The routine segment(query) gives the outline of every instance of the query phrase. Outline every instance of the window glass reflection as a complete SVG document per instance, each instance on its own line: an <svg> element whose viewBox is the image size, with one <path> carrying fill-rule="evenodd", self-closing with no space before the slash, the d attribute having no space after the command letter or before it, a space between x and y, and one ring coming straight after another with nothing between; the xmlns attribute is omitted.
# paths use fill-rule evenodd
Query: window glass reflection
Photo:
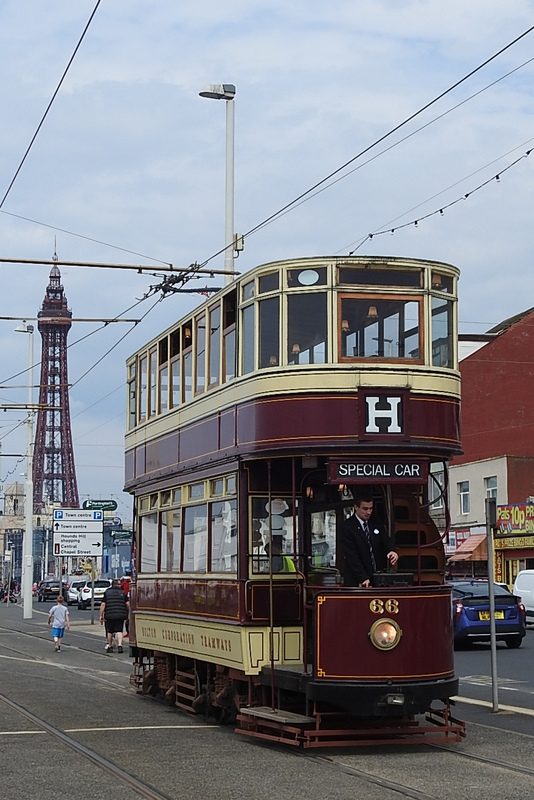
<svg viewBox="0 0 534 800"><path fill-rule="evenodd" d="M288 296L287 327L288 332L287 351L287 358L288 364L319 364L326 363L327 355L327 313L326 294L322 292L315 293L293 294Z"/></svg>
<svg viewBox="0 0 534 800"><path fill-rule="evenodd" d="M436 297L432 297L432 362L433 366L453 368L452 340L452 302Z"/></svg>
<svg viewBox="0 0 534 800"><path fill-rule="evenodd" d="M419 302L415 300L398 298L390 300L381 298L342 298L341 303L341 318L340 322L341 342L341 358L355 358L416 359L420 358L420 343Z"/></svg>

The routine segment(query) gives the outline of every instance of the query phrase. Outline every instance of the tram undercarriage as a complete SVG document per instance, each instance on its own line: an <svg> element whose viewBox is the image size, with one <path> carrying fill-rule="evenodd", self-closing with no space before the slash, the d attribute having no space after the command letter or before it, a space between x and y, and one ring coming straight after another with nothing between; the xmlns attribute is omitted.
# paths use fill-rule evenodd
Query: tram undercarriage
<svg viewBox="0 0 534 800"><path fill-rule="evenodd" d="M457 690L457 681L444 681L441 688L443 700L437 696L436 685L367 685L326 685L320 690L315 682L301 673L296 687L296 673L289 677L284 669L264 670L259 675L249 676L238 670L162 652L137 650L130 682L139 694L150 695L184 711L224 725L235 724L235 732L242 735L303 748L366 746L385 744L458 743L465 735L465 724L453 716L450 696ZM338 696L341 700L343 692L345 708L325 698ZM346 707L360 707L360 713L351 713Z"/></svg>

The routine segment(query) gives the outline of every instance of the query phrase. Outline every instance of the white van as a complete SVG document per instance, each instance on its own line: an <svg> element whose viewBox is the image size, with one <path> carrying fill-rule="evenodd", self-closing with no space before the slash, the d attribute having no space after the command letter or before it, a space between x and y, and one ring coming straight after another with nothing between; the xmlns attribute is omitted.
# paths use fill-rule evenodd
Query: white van
<svg viewBox="0 0 534 800"><path fill-rule="evenodd" d="M513 594L520 597L526 609L527 617L534 617L534 569L528 569L519 572L515 580L513 588Z"/></svg>

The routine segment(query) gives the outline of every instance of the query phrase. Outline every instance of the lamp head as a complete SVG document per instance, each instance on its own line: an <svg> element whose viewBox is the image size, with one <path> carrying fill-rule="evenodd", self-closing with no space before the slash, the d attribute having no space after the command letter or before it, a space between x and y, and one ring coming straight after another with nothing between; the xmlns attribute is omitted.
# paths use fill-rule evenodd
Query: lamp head
<svg viewBox="0 0 534 800"><path fill-rule="evenodd" d="M220 99L229 101L234 99L236 92L236 87L232 84L212 84L205 89L199 92L199 96L211 99Z"/></svg>

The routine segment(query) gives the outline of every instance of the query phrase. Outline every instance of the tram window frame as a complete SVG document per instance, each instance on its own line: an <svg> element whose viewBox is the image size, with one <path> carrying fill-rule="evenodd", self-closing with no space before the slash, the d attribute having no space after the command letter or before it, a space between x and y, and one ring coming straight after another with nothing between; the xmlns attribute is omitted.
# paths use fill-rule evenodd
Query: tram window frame
<svg viewBox="0 0 534 800"><path fill-rule="evenodd" d="M328 283L328 267L323 264L316 265L312 264L299 267L291 267L286 270L286 283L288 289L296 289L326 287Z"/></svg>
<svg viewBox="0 0 534 800"><path fill-rule="evenodd" d="M157 414L163 414L168 410L169 406L169 341L167 335L158 342L158 399Z"/></svg>
<svg viewBox="0 0 534 800"><path fill-rule="evenodd" d="M140 573L150 574L158 572L159 560L159 526L160 516L157 510L155 509L138 517L139 533L139 544L138 567ZM152 523L150 530L153 538L151 544L153 558L146 562L146 557L147 545L151 542L148 538L148 525ZM154 568L147 568L152 566Z"/></svg>
<svg viewBox="0 0 534 800"><path fill-rule="evenodd" d="M182 336L181 371L182 381L182 403L190 402L193 398L193 338L192 333L193 329L192 320L187 323L183 324L181 330Z"/></svg>
<svg viewBox="0 0 534 800"><path fill-rule="evenodd" d="M148 417L147 413L148 393L148 354L145 350L139 357L138 382L138 390L139 404L138 415L139 423L144 423Z"/></svg>
<svg viewBox="0 0 534 800"><path fill-rule="evenodd" d="M359 264L355 265L339 264L337 270L337 286L371 286L388 288L393 287L398 287L405 290L410 289L419 290L423 288L425 270L420 267L416 269L408 269L401 267L395 267L382 264L377 267L373 261L368 264Z"/></svg>
<svg viewBox="0 0 534 800"><path fill-rule="evenodd" d="M137 375L137 361L135 360L128 365L128 377L127 381L128 403L128 430L134 429L137 423L137 393L136 389Z"/></svg>
<svg viewBox="0 0 534 800"><path fill-rule="evenodd" d="M277 270L265 273L258 276L258 295L260 295L272 292L279 292L280 288L280 278L279 271Z"/></svg>
<svg viewBox="0 0 534 800"><path fill-rule="evenodd" d="M195 317L194 354L194 360L195 364L194 373L194 396L204 393L206 386L206 356L207 340L206 331L207 313L205 309L203 312Z"/></svg>
<svg viewBox="0 0 534 800"><path fill-rule="evenodd" d="M280 307L280 296L262 298L258 302L258 330L259 358L258 369L263 369L278 365L279 361L280 339L280 322L281 318Z"/></svg>
<svg viewBox="0 0 534 800"><path fill-rule="evenodd" d="M328 292L324 290L288 293L286 299L286 357L288 366L307 365L320 365L329 363L329 333L328 310ZM318 341L313 341L312 327L318 328L318 321L323 323L323 330L317 330L315 337ZM306 307L306 304L323 303L323 309Z"/></svg>
<svg viewBox="0 0 534 800"><path fill-rule="evenodd" d="M221 376L221 335L222 317L221 304L218 303L208 308L207 313L209 337L209 344L207 348L208 364L206 365L207 385L207 390L219 385Z"/></svg>
<svg viewBox="0 0 534 800"><path fill-rule="evenodd" d="M159 540L159 560L158 571L167 574L181 572L182 540L182 519L181 508L166 509L160 513Z"/></svg>
<svg viewBox="0 0 534 800"><path fill-rule="evenodd" d="M239 553L237 527L237 498L218 498L208 503L208 546L209 552L208 573L237 575ZM231 550L225 553L219 552L219 560L229 558L229 565L222 568L214 568L214 547L224 547L228 542L228 537L234 546ZM219 509L222 523L224 539L215 536L215 518L214 513L215 509Z"/></svg>
<svg viewBox="0 0 534 800"><path fill-rule="evenodd" d="M363 361L367 363L393 363L424 364L425 336L424 297L420 294L368 294L339 292L338 297L337 315L338 323L338 362L352 363L356 361ZM384 323L393 319L394 315L399 315L397 326L398 339L396 344L399 351L402 340L406 342L412 336L417 336L417 358L404 355L380 354L380 350L384 351L384 344L390 342L390 337L384 336ZM368 332L372 334L371 325L376 326L377 336L369 337L377 342L376 347L377 353L370 355L361 354L361 345L355 344L360 352L350 355L344 354L345 343L348 337L361 331L364 336L363 345L364 349L368 340ZM412 302L417 306L418 319L416 325L400 331L400 311ZM373 319L372 323L358 327L351 319L356 315L348 313L346 303L359 303L364 310L367 305L367 315L359 314L360 320ZM393 307L387 315L379 311L387 303L403 303L396 311Z"/></svg>
<svg viewBox="0 0 534 800"><path fill-rule="evenodd" d="M180 406L181 402L181 349L180 345L181 333L181 329L170 332L169 341L169 363L170 367L169 378L169 408L172 409Z"/></svg>
<svg viewBox="0 0 534 800"><path fill-rule="evenodd" d="M157 414L157 390L158 366L157 347L150 347L148 351L148 393L147 416L149 419Z"/></svg>
<svg viewBox="0 0 534 800"><path fill-rule="evenodd" d="M286 529L282 535L285 548L281 554L290 558L296 563L298 554L295 550L295 542L298 549L298 514L293 514L291 497L279 495L271 499L269 508L269 498L267 494L256 493L249 497L249 539L248 544L249 574L255 576L269 573L269 557L265 551L264 546L268 540L269 532L269 517L273 518L271 525L277 525L271 529L272 536L276 536L279 530ZM276 574L286 577L294 573L281 572ZM297 530L293 531L293 520L295 520ZM284 521L283 528L279 527L281 520ZM289 542L290 549L286 548Z"/></svg>
<svg viewBox="0 0 534 800"><path fill-rule="evenodd" d="M241 357L240 361L241 366L240 375L246 375L255 371L256 365L256 310L255 303L253 302L241 308L241 323L240 348Z"/></svg>
<svg viewBox="0 0 534 800"><path fill-rule="evenodd" d="M182 573L208 574L209 537L209 527L208 502L186 505L182 506ZM188 552L188 545L193 545L194 551L197 539L200 543L200 559L198 559L198 555L193 552L192 559L193 563L193 567L186 566L186 558L189 564L190 556ZM204 519L204 524L202 527L196 523L200 519ZM192 523L192 530L187 532L187 527L190 522ZM189 536L193 536L191 540L186 539Z"/></svg>
<svg viewBox="0 0 534 800"><path fill-rule="evenodd" d="M432 293L430 301L431 321L431 332L432 366L453 369L455 355L453 350L454 308L451 298L433 294ZM438 326L444 326L445 330L444 335L436 336ZM444 321L438 318L444 317Z"/></svg>
<svg viewBox="0 0 534 800"><path fill-rule="evenodd" d="M237 372L236 333L237 327L237 290L236 289L224 295L222 299L222 324L223 328L222 337L222 359L223 371L221 377L221 382L226 383L235 379Z"/></svg>

